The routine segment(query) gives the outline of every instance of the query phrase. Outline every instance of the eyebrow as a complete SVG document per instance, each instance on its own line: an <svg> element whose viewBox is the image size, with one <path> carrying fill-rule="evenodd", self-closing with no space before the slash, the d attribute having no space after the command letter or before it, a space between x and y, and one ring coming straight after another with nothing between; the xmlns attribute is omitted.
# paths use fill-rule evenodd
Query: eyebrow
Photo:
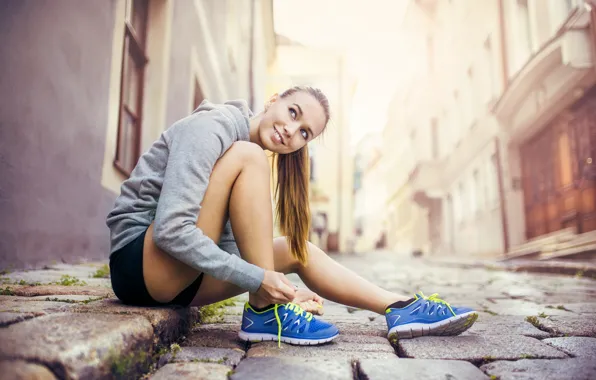
<svg viewBox="0 0 596 380"><path fill-rule="evenodd" d="M297 108L301 117L303 116L303 112L301 107L297 103L293 103ZM307 129L310 136L314 136L314 135L311 128L307 125L304 125L305 129Z"/></svg>

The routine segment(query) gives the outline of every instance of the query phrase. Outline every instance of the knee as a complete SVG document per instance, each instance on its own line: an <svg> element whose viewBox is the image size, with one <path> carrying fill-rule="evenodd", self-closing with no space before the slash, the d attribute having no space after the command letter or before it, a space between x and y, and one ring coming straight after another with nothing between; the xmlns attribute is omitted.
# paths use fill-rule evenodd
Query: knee
<svg viewBox="0 0 596 380"><path fill-rule="evenodd" d="M275 237L273 243L274 247L274 251L280 257L276 257L280 262L284 263L284 267L289 268L289 272L297 272L305 266L297 260L290 251L288 240L286 236ZM307 266L311 261L313 255L317 255L318 251L317 247L309 241L306 241L307 253Z"/></svg>
<svg viewBox="0 0 596 380"><path fill-rule="evenodd" d="M257 144L245 141L238 141L234 142L226 154L232 155L243 165L254 165L265 168L269 169L269 161L267 156L264 150L259 146Z"/></svg>

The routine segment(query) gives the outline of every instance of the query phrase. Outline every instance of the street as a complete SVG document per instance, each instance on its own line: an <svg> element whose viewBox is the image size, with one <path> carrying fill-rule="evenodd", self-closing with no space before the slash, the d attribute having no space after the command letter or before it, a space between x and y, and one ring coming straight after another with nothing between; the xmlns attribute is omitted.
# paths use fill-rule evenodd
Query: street
<svg viewBox="0 0 596 380"><path fill-rule="evenodd" d="M470 330L457 337L425 337L388 341L385 318L371 312L347 307L326 301L323 318L336 324L342 334L332 343L314 347L302 347L270 342L246 344L237 338L245 295L216 307L209 307L197 312L196 308L136 308L121 305L109 288L109 279L93 277L101 268L96 264L68 265L60 264L43 270L8 273L2 276L2 295L0 299L0 341L0 367L4 373L41 374L43 379L66 378L132 377L139 376L154 379L260 379L289 378L352 379L411 378L464 379L591 379L596 375L596 282L590 278L499 271L490 266L475 268L454 261L446 262L425 258L415 259L381 252L362 255L333 256L339 261L368 279L390 290L406 294L421 291L428 296L435 292L452 305L472 306L479 312L479 319ZM292 281L300 285L298 276L290 275ZM195 323L201 314L203 322Z"/></svg>

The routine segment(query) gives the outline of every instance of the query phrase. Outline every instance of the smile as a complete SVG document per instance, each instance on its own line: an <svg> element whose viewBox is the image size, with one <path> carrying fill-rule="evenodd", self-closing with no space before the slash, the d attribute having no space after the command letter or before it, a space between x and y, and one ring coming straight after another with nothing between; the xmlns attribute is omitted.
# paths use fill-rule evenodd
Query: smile
<svg viewBox="0 0 596 380"><path fill-rule="evenodd" d="M281 135L274 126L274 134L273 136L275 141L278 143L284 144L284 143L283 139Z"/></svg>

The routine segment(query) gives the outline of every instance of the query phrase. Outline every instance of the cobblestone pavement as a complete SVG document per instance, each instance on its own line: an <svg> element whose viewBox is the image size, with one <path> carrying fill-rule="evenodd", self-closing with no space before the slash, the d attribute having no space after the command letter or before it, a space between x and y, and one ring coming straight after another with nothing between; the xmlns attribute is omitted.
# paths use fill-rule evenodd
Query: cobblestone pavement
<svg viewBox="0 0 596 380"><path fill-rule="evenodd" d="M102 378L203 379L421 379L596 379L596 281L585 278L507 272L431 260L414 259L383 253L334 257L368 279L392 291L408 294L421 290L428 295L435 292L452 304L475 307L481 316L470 330L457 337L423 337L390 343L386 338L385 319L371 312L350 308L326 301L324 318L337 324L341 334L333 343L315 347L299 347L271 342L246 344L237 339L245 295L218 307L203 308L200 312L195 308L136 308L122 305L113 297L103 264L55 265L41 270L3 274L0 278L0 377L9 379ZM299 277L291 275L291 280L300 285Z"/></svg>

